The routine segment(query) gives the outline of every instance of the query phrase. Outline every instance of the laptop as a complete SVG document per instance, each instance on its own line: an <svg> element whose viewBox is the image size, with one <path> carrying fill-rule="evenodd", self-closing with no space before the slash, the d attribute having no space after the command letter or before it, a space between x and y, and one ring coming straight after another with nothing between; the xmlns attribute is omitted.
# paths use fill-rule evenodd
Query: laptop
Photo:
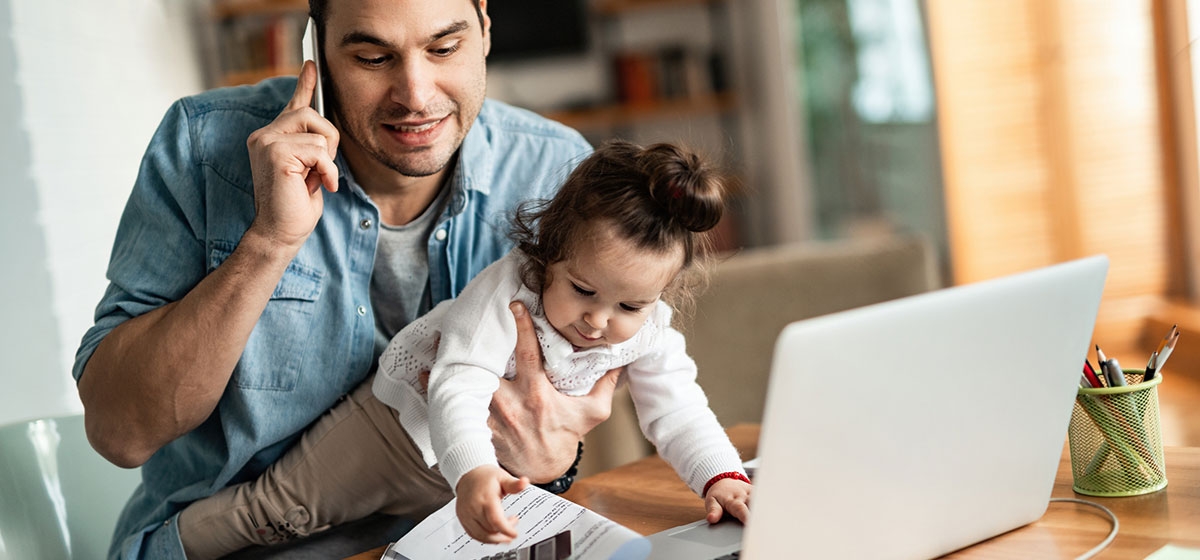
<svg viewBox="0 0 1200 560"><path fill-rule="evenodd" d="M997 279L946 289L793 323L777 339L765 408L749 523L744 527L732 520L708 527L704 520L651 535L652 558L716 558L741 549L740 559L803 558L931 558L948 553L1040 519L1048 504L1108 270L1108 258L1097 256Z"/></svg>

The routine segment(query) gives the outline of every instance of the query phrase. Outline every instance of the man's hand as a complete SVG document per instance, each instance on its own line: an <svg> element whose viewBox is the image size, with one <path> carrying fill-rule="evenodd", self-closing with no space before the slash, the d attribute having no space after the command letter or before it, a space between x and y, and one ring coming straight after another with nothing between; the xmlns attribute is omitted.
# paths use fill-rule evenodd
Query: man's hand
<svg viewBox="0 0 1200 560"><path fill-rule="evenodd" d="M516 478L498 466L480 466L471 470L461 477L456 488L456 514L463 527L472 538L485 543L506 543L512 541L517 535L516 527L518 520L516 516L505 518L501 499L506 495L522 492L530 484L526 477Z"/></svg>
<svg viewBox="0 0 1200 560"><path fill-rule="evenodd" d="M536 483L550 482L564 474L575 461L578 443L586 433L608 418L611 412L613 393L622 369L614 369L598 380L590 393L582 397L573 397L562 394L550 383L544 369L540 347L531 318L522 303L514 302L510 306L517 324L516 375L512 381L502 379L491 403L489 422L499 461L508 471L523 474Z"/></svg>
<svg viewBox="0 0 1200 560"><path fill-rule="evenodd" d="M322 185L332 193L338 189L338 171L333 161L340 137L337 129L310 106L317 79L315 65L306 61L298 78L296 90L288 104L272 123L252 133L247 141L254 184L256 216L251 228L276 244L298 250L311 233L323 211L323 197L319 190Z"/></svg>
<svg viewBox="0 0 1200 560"><path fill-rule="evenodd" d="M194 429L213 413L250 336L286 268L315 227L324 207L320 184L332 191L337 188L337 170L333 162L338 140L338 130L309 107L316 80L315 65L306 63L300 74L295 94L284 110L271 124L251 134L247 141L253 174L256 218L229 258L179 300L127 320L112 330L96 348L78 384L80 396L86 410L85 423L89 441L100 454L122 468L140 466L165 444Z"/></svg>

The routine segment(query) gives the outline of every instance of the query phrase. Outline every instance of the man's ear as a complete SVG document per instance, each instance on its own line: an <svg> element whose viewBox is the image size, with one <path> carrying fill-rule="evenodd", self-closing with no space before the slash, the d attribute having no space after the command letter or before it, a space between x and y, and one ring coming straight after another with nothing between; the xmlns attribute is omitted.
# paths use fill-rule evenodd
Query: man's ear
<svg viewBox="0 0 1200 560"><path fill-rule="evenodd" d="M485 58L490 53L491 41L491 36L490 32L491 28L491 21L487 11L487 0L480 0L480 12L482 16L484 48L484 52Z"/></svg>

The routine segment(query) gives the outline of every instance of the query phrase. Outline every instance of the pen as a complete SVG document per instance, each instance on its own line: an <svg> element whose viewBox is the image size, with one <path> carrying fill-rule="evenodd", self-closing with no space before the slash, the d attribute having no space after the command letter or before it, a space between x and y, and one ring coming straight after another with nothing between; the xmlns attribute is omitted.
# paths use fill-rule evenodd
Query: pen
<svg viewBox="0 0 1200 560"><path fill-rule="evenodd" d="M1101 366L1107 379L1109 387L1117 387L1126 386L1124 374L1116 358L1110 358Z"/></svg>
<svg viewBox="0 0 1200 560"><path fill-rule="evenodd" d="M1084 379L1088 384L1083 387L1099 388L1104 386L1099 379L1094 369L1088 360L1086 358L1083 367L1083 375Z"/></svg>

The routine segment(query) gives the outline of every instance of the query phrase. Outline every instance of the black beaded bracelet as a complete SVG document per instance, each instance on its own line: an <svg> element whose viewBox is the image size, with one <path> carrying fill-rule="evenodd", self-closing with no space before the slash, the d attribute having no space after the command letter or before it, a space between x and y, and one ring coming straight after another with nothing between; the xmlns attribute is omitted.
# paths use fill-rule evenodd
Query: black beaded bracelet
<svg viewBox="0 0 1200 560"><path fill-rule="evenodd" d="M563 493L570 489L578 472L578 467L582 457L583 449L583 443L579 441L577 449L577 454L574 462L564 475L550 482L541 484L535 484L535 486L552 493L557 494Z"/></svg>

